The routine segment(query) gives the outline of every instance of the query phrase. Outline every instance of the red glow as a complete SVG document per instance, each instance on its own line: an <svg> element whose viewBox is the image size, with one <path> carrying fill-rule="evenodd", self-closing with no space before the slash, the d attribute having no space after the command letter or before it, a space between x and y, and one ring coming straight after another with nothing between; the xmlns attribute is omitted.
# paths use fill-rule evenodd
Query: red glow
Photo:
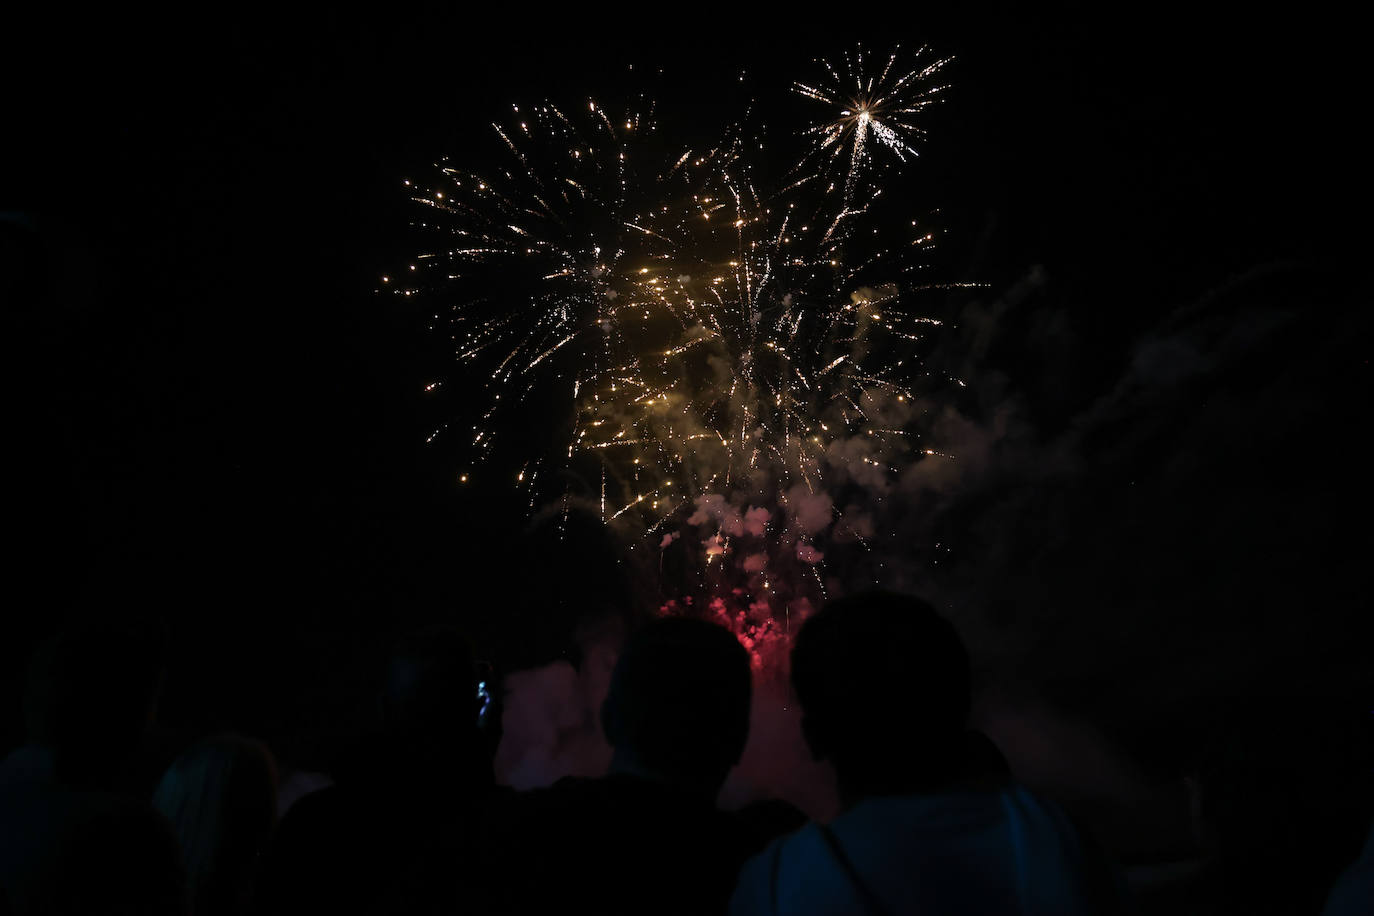
<svg viewBox="0 0 1374 916"><path fill-rule="evenodd" d="M659 608L661 616L698 616L724 626L732 632L748 652L753 670L758 674L779 675L786 673L791 634L812 611L810 602L803 598L791 601L786 607L775 609L765 598L754 598L743 588L734 588L725 594L712 597L707 603L705 610L701 611L691 597L670 600Z"/></svg>

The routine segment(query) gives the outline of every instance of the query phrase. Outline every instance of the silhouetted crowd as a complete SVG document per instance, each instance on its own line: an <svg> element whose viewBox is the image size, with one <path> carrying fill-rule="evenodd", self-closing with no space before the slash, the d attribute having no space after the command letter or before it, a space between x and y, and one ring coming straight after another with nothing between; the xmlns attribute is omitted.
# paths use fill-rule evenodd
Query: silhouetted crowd
<svg viewBox="0 0 1374 916"><path fill-rule="evenodd" d="M1136 893L1122 870L1060 806L1018 784L997 745L970 727L970 659L954 627L919 598L871 592L832 602L805 622L792 645L790 675L807 747L834 768L842 811L825 824L776 799L721 811L716 801L748 738L753 677L748 652L728 630L694 618L661 617L630 633L615 664L600 720L614 757L602 778L565 778L546 788L521 793L496 785L471 647L454 629L431 628L405 637L391 653L380 700L383 726L355 747L327 784L283 806L276 761L267 745L239 735L213 735L184 750L152 786L139 784L130 766L155 715L162 671L155 642L115 627L75 629L45 645L33 662L24 702L29 741L0 764L0 916L27 914L577 913L756 914L881 914L1374 913L1374 840L1331 836L1282 818L1302 807L1281 797L1297 790L1240 743L1202 774L1198 819L1205 856L1153 896ZM1297 832L1281 858L1271 838Z"/></svg>

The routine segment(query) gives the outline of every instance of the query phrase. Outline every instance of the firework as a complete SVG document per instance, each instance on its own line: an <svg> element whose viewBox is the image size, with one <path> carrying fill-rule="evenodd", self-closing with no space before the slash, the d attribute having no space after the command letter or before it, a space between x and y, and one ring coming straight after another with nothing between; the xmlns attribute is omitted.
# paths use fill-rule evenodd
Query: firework
<svg viewBox="0 0 1374 916"><path fill-rule="evenodd" d="M912 299L927 285L911 279L935 236L917 220L865 222L880 189L859 205L853 192L871 139L904 156L911 140L910 117L934 100L924 81L946 61L894 77L895 53L878 77L863 77L861 52L840 71L858 80L839 122L815 129L826 157L805 156L775 184L757 153L764 145L738 124L707 150L677 147L647 101L616 111L592 99L575 106L515 107L491 128L504 162L480 174L444 161L432 183L408 185L436 242L399 277L383 279L397 293L431 303L484 413L469 425L436 429L432 438L463 437L472 451L461 480L503 476L528 493L529 506L571 501L568 477L599 475L593 495L603 520L645 539L665 557L686 552L692 560L673 577L696 579L693 588L713 595L711 611L773 634L822 590L825 537L862 542L869 532L845 519L831 495L836 486L891 474L912 455L935 454L913 442L921 382L920 341L940 323L917 312ZM845 194L837 197L824 171L844 147L849 165ZM809 97L839 105L838 89L799 87ZM563 403L562 422L547 422L547 404ZM562 479L561 489L540 484L551 476Z"/></svg>
<svg viewBox="0 0 1374 916"><path fill-rule="evenodd" d="M912 70L898 69L899 51L894 49L879 73L868 72L861 47L852 55L846 55L840 68L821 60L827 79L814 85L796 81L793 88L798 94L831 107L831 116L806 131L816 142L815 152L830 166L844 169L843 187L846 207L852 202L860 176L872 161L871 146L875 144L893 153L901 161L917 154L915 144L924 136L915 119L939 99L946 86L929 83L949 62L951 58L937 59ZM929 50L923 46L914 57L925 58Z"/></svg>

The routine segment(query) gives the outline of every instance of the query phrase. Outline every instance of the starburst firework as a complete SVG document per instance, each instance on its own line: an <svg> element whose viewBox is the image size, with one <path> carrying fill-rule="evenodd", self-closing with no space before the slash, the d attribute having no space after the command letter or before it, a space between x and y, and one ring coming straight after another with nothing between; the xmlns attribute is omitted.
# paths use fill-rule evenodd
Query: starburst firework
<svg viewBox="0 0 1374 916"><path fill-rule="evenodd" d="M806 132L816 141L816 152L834 168L844 170L843 188L846 207L852 202L860 176L871 163L870 146L875 143L892 152L900 161L917 154L915 145L924 135L914 118L937 101L947 85L932 85L930 81L948 64L951 58L937 59L912 70L898 68L899 50L895 48L878 74L867 71L861 47L852 55L846 54L840 68L821 60L826 79L816 84L796 82L793 87L798 94L831 107L832 115ZM914 56L919 60L929 53L924 46Z"/></svg>

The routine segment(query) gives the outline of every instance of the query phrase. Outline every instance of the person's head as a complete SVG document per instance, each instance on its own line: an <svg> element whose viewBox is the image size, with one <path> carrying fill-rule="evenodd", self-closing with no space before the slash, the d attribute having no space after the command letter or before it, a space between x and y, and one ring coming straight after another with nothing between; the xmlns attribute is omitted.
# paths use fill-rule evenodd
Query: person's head
<svg viewBox="0 0 1374 916"><path fill-rule="evenodd" d="M24 702L25 723L29 741L53 749L57 777L64 782L114 787L152 722L163 677L163 634L159 626L125 625L114 622L73 626L41 647L30 662Z"/></svg>
<svg viewBox="0 0 1374 916"><path fill-rule="evenodd" d="M688 618L665 618L651 623L629 636L616 663L602 711L603 730L614 751L613 767L714 797L731 769L740 759L747 738L752 687L748 652L729 631L712 623Z"/></svg>
<svg viewBox="0 0 1374 916"><path fill-rule="evenodd" d="M468 641L454 629L440 626L423 629L406 635L396 645L389 660L382 697L385 726L394 737L409 741L438 742L470 741L474 739L479 708L473 655Z"/></svg>
<svg viewBox="0 0 1374 916"><path fill-rule="evenodd" d="M167 770L154 793L153 803L171 823L182 850L189 891L195 900L197 911L212 910L240 901L249 893L257 858L268 840L276 818L277 774L272 754L258 742L231 734L203 740L178 757Z"/></svg>
<svg viewBox="0 0 1374 916"><path fill-rule="evenodd" d="M932 787L949 778L964 756L964 732L971 703L970 660L956 629L928 604L918 598L872 591L833 601L803 624L791 654L791 677L803 713L802 730L815 758L834 764L842 794L851 800L870 795L911 793Z"/></svg>

